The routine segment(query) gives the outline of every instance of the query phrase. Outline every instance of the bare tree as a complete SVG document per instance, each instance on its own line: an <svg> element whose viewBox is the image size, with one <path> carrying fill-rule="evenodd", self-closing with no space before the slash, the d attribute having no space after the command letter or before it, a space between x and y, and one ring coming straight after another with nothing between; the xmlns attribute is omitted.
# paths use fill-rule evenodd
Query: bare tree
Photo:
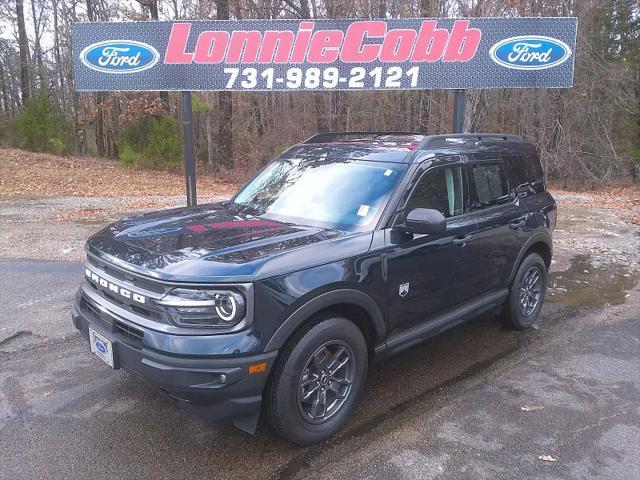
<svg viewBox="0 0 640 480"><path fill-rule="evenodd" d="M40 89L46 89L46 75L43 58L43 53L41 44L41 40L43 31L43 21L45 17L45 8L43 0L31 0L32 23L34 36L34 55L37 67L37 73ZM38 8L35 7L37 3Z"/></svg>
<svg viewBox="0 0 640 480"><path fill-rule="evenodd" d="M219 158L222 164L231 169L234 165L233 150L233 101L232 92L228 91L221 91L218 95L219 118L218 129ZM230 17L229 0L215 0L218 20L228 20Z"/></svg>
<svg viewBox="0 0 640 480"><path fill-rule="evenodd" d="M16 13L20 62L20 76L22 104L26 103L30 95L29 60L29 48L24 16L24 11L23 0L16 0Z"/></svg>
<svg viewBox="0 0 640 480"><path fill-rule="evenodd" d="M157 21L159 20L158 0L137 0L137 2L148 10L151 19ZM166 91L160 91L159 95L163 105L168 114L171 112L170 108L169 93ZM177 12L177 5L176 10Z"/></svg>

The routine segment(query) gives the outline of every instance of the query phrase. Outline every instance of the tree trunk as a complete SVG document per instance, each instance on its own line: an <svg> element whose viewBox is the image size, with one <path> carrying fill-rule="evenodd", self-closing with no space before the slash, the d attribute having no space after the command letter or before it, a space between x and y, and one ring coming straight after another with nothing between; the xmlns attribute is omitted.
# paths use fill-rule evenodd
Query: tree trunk
<svg viewBox="0 0 640 480"><path fill-rule="evenodd" d="M233 131L232 127L233 113L233 100L231 91L222 91L218 93L219 113L218 136L219 150L219 160L228 168L233 168L234 163L233 156ZM216 0L217 20L228 20L230 16L229 4L229 0Z"/></svg>
<svg viewBox="0 0 640 480"><path fill-rule="evenodd" d="M300 10L301 18L306 19L312 18L311 17L311 16L309 4L309 0L301 0L300 3Z"/></svg>
<svg viewBox="0 0 640 480"><path fill-rule="evenodd" d="M325 94L321 92L315 92L311 94L313 96L316 115L316 129L320 132L328 131L328 127L326 119L324 96ZM311 14L309 0L300 0L300 19L311 19Z"/></svg>
<svg viewBox="0 0 640 480"><path fill-rule="evenodd" d="M322 132L329 131L329 126L327 121L327 117L325 113L326 108L324 102L323 94L318 92L312 93L314 100L314 104L316 115L316 125L317 131Z"/></svg>
<svg viewBox="0 0 640 480"><path fill-rule="evenodd" d="M36 15L35 0L31 0L31 7L34 36L34 53L37 66L39 85L39 89L46 89L47 84L40 39L41 39L40 25L41 27L42 10L39 17Z"/></svg>
<svg viewBox="0 0 640 480"><path fill-rule="evenodd" d="M24 105L30 96L29 73L28 59L29 55L29 49L24 17L23 0L16 0L16 9L18 32L19 51L20 61L21 95L22 105Z"/></svg>
<svg viewBox="0 0 640 480"><path fill-rule="evenodd" d="M215 148L213 140L213 132L212 123L211 112L205 112L205 135L207 147L207 170L211 173L214 169L214 162L215 158L214 151Z"/></svg>
<svg viewBox="0 0 640 480"><path fill-rule="evenodd" d="M158 0L150 0L148 4L149 8L150 16L153 20L157 21L159 20L158 5ZM169 115L171 113L170 106L169 97L169 93L166 91L159 92L159 96L164 108Z"/></svg>
<svg viewBox="0 0 640 480"><path fill-rule="evenodd" d="M59 29L58 0L52 0L53 12L54 38L54 55L56 63L55 68L57 70L57 74L59 85L59 96L62 107L66 106L65 96L65 83L60 50Z"/></svg>
<svg viewBox="0 0 640 480"><path fill-rule="evenodd" d="M431 115L431 108L432 96L430 90L421 90L420 93L418 121L418 128L420 133L429 133L430 129ZM421 0L420 5L420 13L422 17L432 17L437 16L438 6L439 0Z"/></svg>
<svg viewBox="0 0 640 480"><path fill-rule="evenodd" d="M264 126L260 104L258 95L251 95L251 121L255 127L256 133L258 137L262 137L264 134Z"/></svg>
<svg viewBox="0 0 640 480"><path fill-rule="evenodd" d="M100 92L95 94L96 118L95 139L97 152L99 156L104 156L106 148L105 147L105 140L104 135L105 131L104 124L104 115L103 104L104 94ZM94 0L86 0L87 14L89 21L95 21L96 19L94 4Z"/></svg>
<svg viewBox="0 0 640 480"><path fill-rule="evenodd" d="M0 101L0 111L4 112L8 114L9 110L9 98L7 94L5 78L3 66L2 62L0 60L0 92L1 96Z"/></svg>

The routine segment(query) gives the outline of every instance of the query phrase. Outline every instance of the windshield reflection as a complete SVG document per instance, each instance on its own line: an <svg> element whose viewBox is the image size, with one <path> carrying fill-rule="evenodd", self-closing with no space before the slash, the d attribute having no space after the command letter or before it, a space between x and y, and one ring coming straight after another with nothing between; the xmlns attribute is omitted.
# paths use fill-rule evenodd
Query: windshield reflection
<svg viewBox="0 0 640 480"><path fill-rule="evenodd" d="M248 184L235 198L230 207L256 215L287 222L351 230L361 230L373 226L379 217L387 200L406 167L404 164L376 162L349 159L287 158L274 161Z"/></svg>

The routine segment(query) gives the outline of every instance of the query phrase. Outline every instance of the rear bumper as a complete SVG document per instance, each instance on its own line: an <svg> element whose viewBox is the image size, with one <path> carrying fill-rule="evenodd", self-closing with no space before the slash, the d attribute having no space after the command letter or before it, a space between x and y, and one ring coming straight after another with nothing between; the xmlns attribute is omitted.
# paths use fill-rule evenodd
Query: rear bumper
<svg viewBox="0 0 640 480"><path fill-rule="evenodd" d="M81 292L79 291L72 309L72 317L74 325L88 341L90 327L112 341L114 356L114 368L121 368L135 375L165 393L183 408L209 421L233 420L246 430L253 430L242 426L257 422L262 399L262 394L271 366L277 355L277 351L258 354L227 357L211 355L188 355L192 350L190 342L202 346L203 336L181 336L153 331L137 326L135 328L144 334L141 340L123 334L121 329L114 327L114 318L107 314L97 315L81 301ZM145 341L147 337L156 345L158 335L170 337L160 344L182 345L185 355L174 351L170 353L150 347ZM267 370L262 373L249 375L248 366L267 361Z"/></svg>

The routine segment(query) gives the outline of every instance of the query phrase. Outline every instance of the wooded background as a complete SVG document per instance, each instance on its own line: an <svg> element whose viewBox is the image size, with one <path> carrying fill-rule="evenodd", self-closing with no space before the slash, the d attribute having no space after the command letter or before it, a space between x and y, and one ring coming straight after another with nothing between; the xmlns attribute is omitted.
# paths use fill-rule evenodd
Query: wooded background
<svg viewBox="0 0 640 480"><path fill-rule="evenodd" d="M70 24L83 21L175 19L318 18L369 18L511 16L576 16L579 20L574 88L541 90L467 90L465 131L517 133L538 144L547 176L561 186L584 184L595 187L626 181L640 182L640 2L636 0L111 0L1 0L0 5L0 143L37 151L118 158L124 164L152 168L178 168L181 163L180 112L179 93L110 93L80 94L74 92L71 50ZM194 93L196 147L201 169L241 181L280 151L318 130L402 130L435 133L451 132L454 95L449 90L389 92L342 92Z"/></svg>

